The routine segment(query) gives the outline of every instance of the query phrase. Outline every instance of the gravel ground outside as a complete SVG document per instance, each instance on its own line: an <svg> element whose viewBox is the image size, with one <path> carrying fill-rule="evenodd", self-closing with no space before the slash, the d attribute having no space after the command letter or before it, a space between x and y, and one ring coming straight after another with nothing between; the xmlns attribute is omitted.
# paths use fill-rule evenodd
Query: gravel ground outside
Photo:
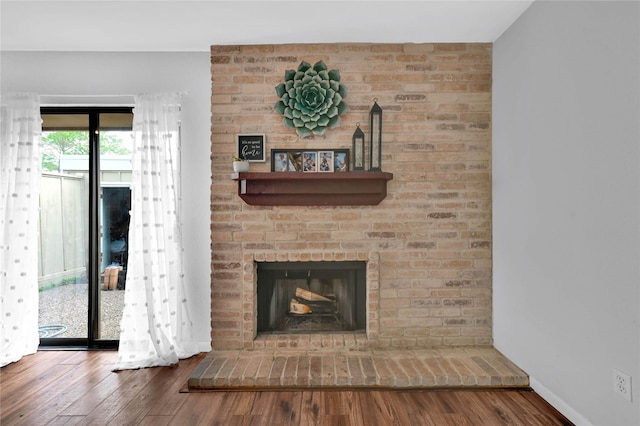
<svg viewBox="0 0 640 426"><path fill-rule="evenodd" d="M87 320L88 314L88 284L84 283L63 285L39 292L39 324L41 328L41 337L78 338L86 338L88 331ZM124 290L104 290L100 289L100 313L101 321L99 338L108 340L119 339L120 323L124 302ZM66 331L56 336L43 336L43 327L53 326L62 325L67 327ZM50 332L55 332L55 327Z"/></svg>

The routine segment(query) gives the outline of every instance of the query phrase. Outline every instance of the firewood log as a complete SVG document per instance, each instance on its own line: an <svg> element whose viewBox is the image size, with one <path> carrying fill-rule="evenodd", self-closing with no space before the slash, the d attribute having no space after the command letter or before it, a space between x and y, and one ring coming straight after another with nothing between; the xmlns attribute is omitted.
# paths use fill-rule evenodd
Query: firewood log
<svg viewBox="0 0 640 426"><path fill-rule="evenodd" d="M325 297L313 292L298 287L297 289L296 287L296 297L298 297L308 301L318 301L331 302L331 300Z"/></svg>
<svg viewBox="0 0 640 426"><path fill-rule="evenodd" d="M291 299L290 304L290 313L297 314L308 314L312 312L310 307L307 305L300 303L295 299Z"/></svg>

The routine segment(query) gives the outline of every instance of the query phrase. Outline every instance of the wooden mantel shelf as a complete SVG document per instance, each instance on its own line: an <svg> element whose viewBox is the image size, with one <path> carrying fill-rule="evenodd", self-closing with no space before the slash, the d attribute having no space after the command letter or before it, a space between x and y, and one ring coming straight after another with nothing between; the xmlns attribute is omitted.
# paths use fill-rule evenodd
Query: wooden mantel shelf
<svg viewBox="0 0 640 426"><path fill-rule="evenodd" d="M393 174L384 172L344 172L322 173L284 172L246 172L246 173L232 173L232 179L238 181L238 194L248 205L271 206L314 206L377 205L387 196L387 182L393 178Z"/></svg>

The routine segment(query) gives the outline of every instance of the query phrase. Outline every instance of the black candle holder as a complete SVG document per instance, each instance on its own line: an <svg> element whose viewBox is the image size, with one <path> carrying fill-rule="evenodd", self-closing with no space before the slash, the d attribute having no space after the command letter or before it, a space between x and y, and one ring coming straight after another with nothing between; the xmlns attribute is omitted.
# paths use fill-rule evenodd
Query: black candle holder
<svg viewBox="0 0 640 426"><path fill-rule="evenodd" d="M382 136L382 110L377 103L377 99L374 99L374 104L371 109L370 114L370 129L369 164L369 171L381 171L381 158Z"/></svg>

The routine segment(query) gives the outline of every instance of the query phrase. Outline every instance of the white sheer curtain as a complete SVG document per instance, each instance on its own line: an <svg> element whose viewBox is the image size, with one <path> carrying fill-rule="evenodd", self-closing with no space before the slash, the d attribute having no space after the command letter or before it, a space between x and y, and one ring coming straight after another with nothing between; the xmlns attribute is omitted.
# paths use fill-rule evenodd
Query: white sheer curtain
<svg viewBox="0 0 640 426"><path fill-rule="evenodd" d="M0 280L1 306L0 315L1 331L0 338L1 342L0 367L15 361L25 355L35 353L39 344L38 321L38 232L39 198L41 174L41 128L40 105L38 96L31 94L7 94L2 97L0 125L1 129L0 150Z"/></svg>
<svg viewBox="0 0 640 426"><path fill-rule="evenodd" d="M133 128L134 133L131 219L129 233L129 253L118 361L114 370L139 368L174 364L181 358L189 357L199 352L199 345L193 341L193 324L190 316L183 270L180 206L180 94L147 94L136 97Z"/></svg>

